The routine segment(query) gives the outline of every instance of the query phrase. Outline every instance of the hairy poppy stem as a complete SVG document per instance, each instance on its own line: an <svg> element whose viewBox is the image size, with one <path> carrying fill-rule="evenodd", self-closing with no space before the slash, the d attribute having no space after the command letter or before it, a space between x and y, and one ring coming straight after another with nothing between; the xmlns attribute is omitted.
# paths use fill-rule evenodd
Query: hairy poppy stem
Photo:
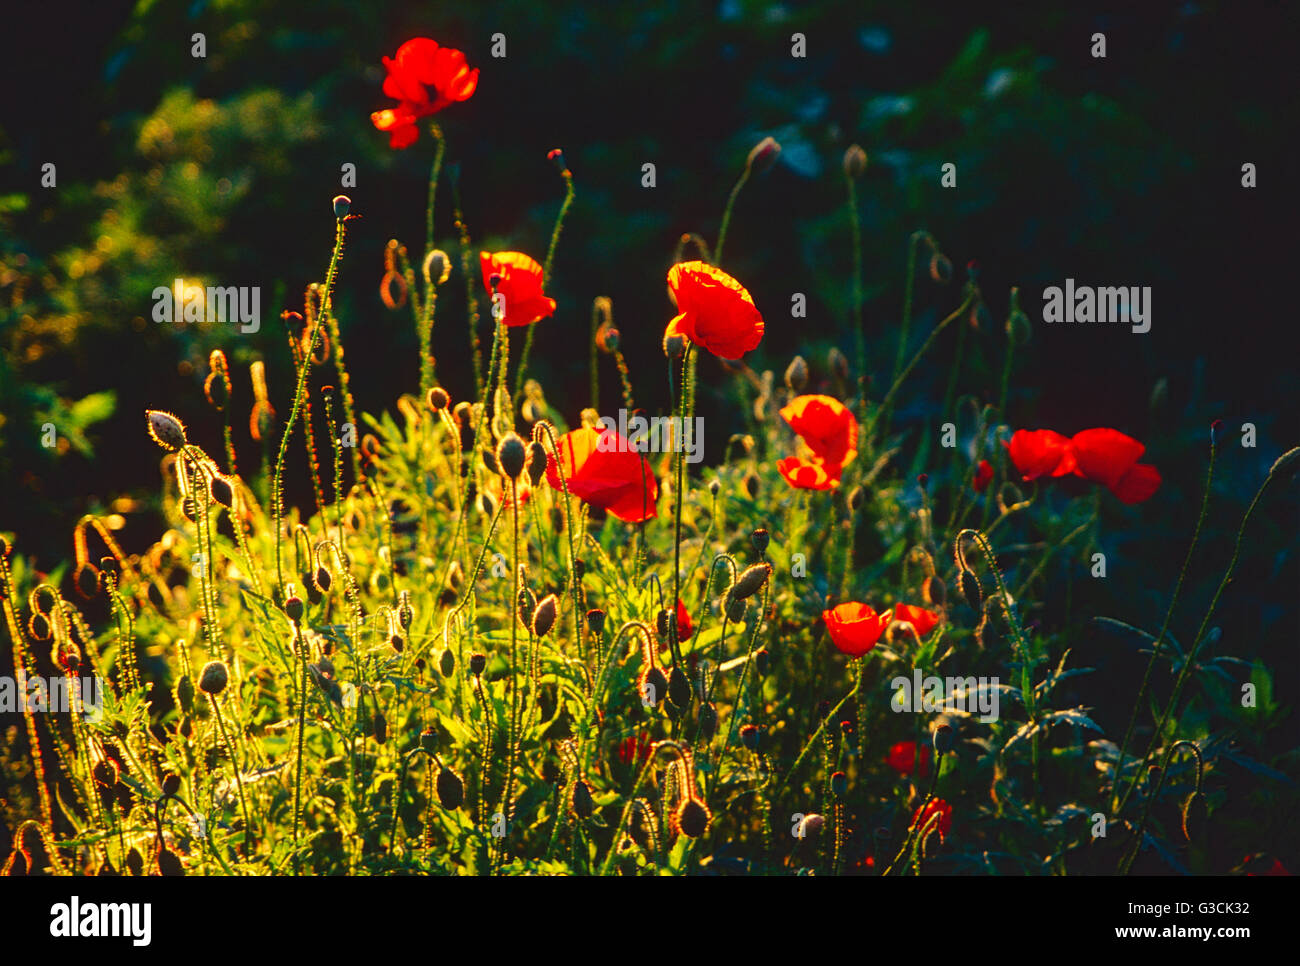
<svg viewBox="0 0 1300 966"><path fill-rule="evenodd" d="M550 282L552 274L552 265L565 218L574 200L575 190L572 172L566 167L560 172L565 184L565 196L557 215L553 228L544 262L542 279L544 284ZM521 394L534 337L535 325L529 325L520 357L516 378L514 392L516 398ZM593 392L593 406L596 405Z"/></svg>
<svg viewBox="0 0 1300 966"><path fill-rule="evenodd" d="M718 239L714 252L714 259L713 264L718 267L721 263L722 253L733 208L740 193L750 176L750 167L748 163L731 191L723 213L720 225Z"/></svg>

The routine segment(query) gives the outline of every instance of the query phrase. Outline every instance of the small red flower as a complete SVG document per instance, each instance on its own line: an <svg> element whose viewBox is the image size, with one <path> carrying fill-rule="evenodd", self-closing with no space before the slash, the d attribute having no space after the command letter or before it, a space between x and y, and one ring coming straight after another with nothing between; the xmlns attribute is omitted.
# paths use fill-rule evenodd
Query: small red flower
<svg viewBox="0 0 1300 966"><path fill-rule="evenodd" d="M504 298L504 315L502 320L509 327L524 326L554 314L556 302L543 294L543 267L529 256L518 252L502 252L496 253L480 252L480 260L485 288L491 296L493 275L498 279L496 290Z"/></svg>
<svg viewBox="0 0 1300 966"><path fill-rule="evenodd" d="M900 604L894 607L892 613L893 620L909 623L915 628L918 637L923 637L931 631L942 619L942 614L917 606Z"/></svg>
<svg viewBox="0 0 1300 966"><path fill-rule="evenodd" d="M982 493L987 488L993 477L993 469L988 460L981 460L976 469L972 482L973 489L977 492Z"/></svg>
<svg viewBox="0 0 1300 966"><path fill-rule="evenodd" d="M890 613L877 614L873 608L861 602L845 602L822 614L833 643L841 652L852 657L859 657L869 652L875 645L890 621Z"/></svg>
<svg viewBox="0 0 1300 966"><path fill-rule="evenodd" d="M815 394L797 396L779 412L795 432L808 446L815 457L826 463L828 472L838 477L845 466L857 456L858 423L851 410L833 397Z"/></svg>
<svg viewBox="0 0 1300 966"><path fill-rule="evenodd" d="M623 739L618 750L618 757L625 765L647 760L650 756L653 743L648 733L642 732L634 737L630 736Z"/></svg>
<svg viewBox="0 0 1300 966"><path fill-rule="evenodd" d="M640 522L656 516L657 483L649 464L626 439L614 431L584 427L559 436L558 450L569 492L590 505L601 509L626 522ZM558 492L562 491L555 457L548 454L546 474L549 485Z"/></svg>
<svg viewBox="0 0 1300 966"><path fill-rule="evenodd" d="M834 489L840 485L839 474L831 475L826 465L820 460L809 460L796 457L787 457L778 461L776 466L780 474L791 486L802 489L825 490Z"/></svg>
<svg viewBox="0 0 1300 966"><path fill-rule="evenodd" d="M383 57L383 62L388 74L383 85L383 93L399 102L396 107L375 112L370 117L376 129L389 132L391 148L406 148L418 138L417 119L436 113L452 103L467 100L475 92L479 70L469 69L463 51L442 47L430 38L416 37L400 46L394 58Z"/></svg>
<svg viewBox="0 0 1300 966"><path fill-rule="evenodd" d="M764 333L764 322L748 291L728 274L701 261L691 261L673 265L667 274L670 293L680 313L669 322L664 336L678 334L725 360L738 360L747 352L757 347Z"/></svg>
<svg viewBox="0 0 1300 966"><path fill-rule="evenodd" d="M939 797L929 802L923 809L919 808L914 815L913 824L919 833L933 815L939 814L938 823L935 827L942 841L946 839L946 834L950 831L952 818L952 806Z"/></svg>
<svg viewBox="0 0 1300 966"><path fill-rule="evenodd" d="M692 636L694 628L688 611L683 601L678 597L676 608L676 617L678 637L678 641L686 641Z"/></svg>
<svg viewBox="0 0 1300 966"><path fill-rule="evenodd" d="M1027 482L1044 475L1057 476L1065 475L1075 470L1075 460L1068 438L1056 432L1044 429L1035 431L1017 430L1008 443L1004 443L1015 466Z"/></svg>
<svg viewBox="0 0 1300 966"><path fill-rule="evenodd" d="M905 777L911 774L917 760L916 752L917 746L914 741L905 741L897 743L890 748L886 760L887 765L901 776ZM922 744L920 748L920 762L919 775L924 778L929 776L930 764L930 748Z"/></svg>

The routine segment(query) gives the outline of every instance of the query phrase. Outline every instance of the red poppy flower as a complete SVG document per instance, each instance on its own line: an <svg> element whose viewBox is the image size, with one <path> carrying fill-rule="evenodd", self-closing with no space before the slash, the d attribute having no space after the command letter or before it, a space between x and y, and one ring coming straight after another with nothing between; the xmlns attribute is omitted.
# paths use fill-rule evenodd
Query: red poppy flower
<svg viewBox="0 0 1300 966"><path fill-rule="evenodd" d="M779 472L791 486L802 489L827 490L840 486L839 474L831 475L826 464L819 460L808 460L797 457L788 457L778 461L776 465Z"/></svg>
<svg viewBox="0 0 1300 966"><path fill-rule="evenodd" d="M887 765L901 776L907 776L911 774L917 760L917 744L913 741L898 742L890 748L886 760ZM920 764L919 773L920 777L929 777L930 751L929 746L921 745L919 760Z"/></svg>
<svg viewBox="0 0 1300 966"><path fill-rule="evenodd" d="M942 615L918 606L899 604L892 609L892 619L909 623L915 628L918 637L923 637L931 631L942 619Z"/></svg>
<svg viewBox="0 0 1300 966"><path fill-rule="evenodd" d="M816 457L828 464L828 471L836 475L857 456L858 423L851 410L833 397L815 394L797 396L780 410L782 416L795 432L805 442Z"/></svg>
<svg viewBox="0 0 1300 966"><path fill-rule="evenodd" d="M977 492L983 493L991 481L993 476L993 470L991 465L988 460L981 460L976 469L972 482L973 489Z"/></svg>
<svg viewBox="0 0 1300 966"><path fill-rule="evenodd" d="M475 92L479 70L469 69L463 51L442 47L430 38L418 37L406 42L398 49L394 58L383 57L383 62L388 74L383 85L383 93L399 102L397 107L376 112L371 115L372 122L377 129L389 132L391 148L404 148L415 142L418 136L417 119L436 113L452 103L466 100Z"/></svg>
<svg viewBox="0 0 1300 966"><path fill-rule="evenodd" d="M875 645L890 621L890 613L877 614L873 608L861 602L845 602L822 614L833 643L843 653L852 657L859 657L869 652Z"/></svg>
<svg viewBox="0 0 1300 966"><path fill-rule="evenodd" d="M935 798L914 814L913 823L918 832L923 828L933 815L939 814L938 823L935 827L942 842L951 827L953 807L941 798Z"/></svg>
<svg viewBox="0 0 1300 966"><path fill-rule="evenodd" d="M480 260L484 284L490 296L492 292L491 278L496 275L499 279L496 291L504 297L504 323L509 327L524 326L554 314L556 302L543 294L542 266L529 256L518 252L502 252L496 253L480 252Z"/></svg>
<svg viewBox="0 0 1300 966"><path fill-rule="evenodd" d="M722 359L736 360L759 345L764 332L764 322L749 293L730 275L700 260L674 264L667 273L670 292L679 312L668 324L664 337L678 333Z"/></svg>
<svg viewBox="0 0 1300 966"><path fill-rule="evenodd" d="M1159 473L1154 466L1136 462L1145 452L1145 446L1137 440L1111 428L1093 428L1076 433L1070 442L1076 461L1074 474L1107 487L1123 503L1130 504L1141 502L1151 497L1162 483Z"/></svg>
<svg viewBox="0 0 1300 966"><path fill-rule="evenodd" d="M559 436L558 450L569 492L590 505L601 509L626 522L639 522L655 517L658 487L649 463L616 431L584 427ZM561 492L561 483L554 455L548 454L546 474L550 487Z"/></svg>
<svg viewBox="0 0 1300 966"><path fill-rule="evenodd" d="M650 756L653 742L648 733L642 732L634 737L630 736L623 739L619 746L618 755L620 760L626 764L647 760Z"/></svg>
<svg viewBox="0 0 1300 966"><path fill-rule="evenodd" d="M690 617L684 602L678 597L676 608L676 618L679 641L686 641L692 636L694 628Z"/></svg>
<svg viewBox="0 0 1300 966"><path fill-rule="evenodd" d="M1075 458L1068 438L1056 432L1044 429L1035 431L1017 430L1008 443L1004 443L1015 466L1027 482L1043 475L1057 476L1065 475L1075 470Z"/></svg>

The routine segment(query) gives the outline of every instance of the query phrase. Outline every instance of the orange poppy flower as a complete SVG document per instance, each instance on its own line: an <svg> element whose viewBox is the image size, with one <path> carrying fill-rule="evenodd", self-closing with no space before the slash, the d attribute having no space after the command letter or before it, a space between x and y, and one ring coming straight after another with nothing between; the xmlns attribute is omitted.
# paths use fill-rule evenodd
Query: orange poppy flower
<svg viewBox="0 0 1300 966"><path fill-rule="evenodd" d="M828 471L837 476L857 456L858 423L851 410L838 400L826 395L798 395L780 410L781 415L817 458L828 464Z"/></svg>
<svg viewBox="0 0 1300 966"><path fill-rule="evenodd" d="M601 509L622 520L635 523L655 517L658 487L649 463L618 432L584 427L559 436L558 450L569 492L590 505ZM548 455L546 474L550 487L562 493L562 486L554 455Z"/></svg>
<svg viewBox="0 0 1300 966"><path fill-rule="evenodd" d="M664 336L679 334L723 359L738 360L747 352L757 347L764 333L764 322L748 291L730 275L701 261L690 261L673 265L668 272L668 283L671 295L680 313L669 322Z"/></svg>
<svg viewBox="0 0 1300 966"><path fill-rule="evenodd" d="M918 606L903 604L897 604L892 611L892 620L910 623L919 637L923 637L931 631L942 619L942 615Z"/></svg>
<svg viewBox="0 0 1300 966"><path fill-rule="evenodd" d="M857 602L845 602L821 614L833 643L843 653L852 657L859 657L867 653L873 648L888 625L890 618L889 612L878 614L868 605Z"/></svg>
<svg viewBox="0 0 1300 966"><path fill-rule="evenodd" d="M416 37L399 47L394 58L383 57L383 63L388 73L383 85L383 93L399 102L397 107L372 113L371 119L376 129L389 132L391 148L402 149L415 142L418 136L417 119L436 113L452 103L467 100L475 92L479 70L469 69L464 53L456 49L441 47L430 38Z"/></svg>
<svg viewBox="0 0 1300 966"><path fill-rule="evenodd" d="M802 489L823 490L834 489L840 485L839 474L830 475L826 464L819 460L808 460L797 457L787 457L778 461L776 467L784 479L793 487Z"/></svg>
<svg viewBox="0 0 1300 966"><path fill-rule="evenodd" d="M495 274L499 279L496 291L504 297L504 323L509 327L524 326L554 314L556 302L543 294L543 267L529 256L518 252L502 252L496 253L480 252L480 260L484 284L490 296L492 292L491 278Z"/></svg>
<svg viewBox="0 0 1300 966"><path fill-rule="evenodd" d="M1017 430L1009 442L1004 443L1014 464L1025 480L1029 481L1045 475L1056 476L1065 475L1075 470L1075 457L1068 438L1056 432L1044 429L1035 431Z"/></svg>

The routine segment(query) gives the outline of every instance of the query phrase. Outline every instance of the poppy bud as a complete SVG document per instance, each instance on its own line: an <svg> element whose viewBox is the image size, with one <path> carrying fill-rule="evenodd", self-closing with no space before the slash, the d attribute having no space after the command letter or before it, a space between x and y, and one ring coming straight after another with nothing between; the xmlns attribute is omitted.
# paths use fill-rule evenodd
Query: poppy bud
<svg viewBox="0 0 1300 966"><path fill-rule="evenodd" d="M162 876L184 876L184 868L178 856L168 848L160 845L156 858L156 874Z"/></svg>
<svg viewBox="0 0 1300 966"><path fill-rule="evenodd" d="M447 255L439 249L433 249L426 255L422 269L427 286L440 285L446 282L451 272L451 264Z"/></svg>
<svg viewBox="0 0 1300 966"><path fill-rule="evenodd" d="M495 515L497 503L494 497L489 492L480 492L477 503L480 510L485 516L491 517Z"/></svg>
<svg viewBox="0 0 1300 966"><path fill-rule="evenodd" d="M691 797L684 800L677 808L673 814L673 824L676 829L690 838L698 838L707 831L711 821L711 815L704 803L695 798Z"/></svg>
<svg viewBox="0 0 1300 966"><path fill-rule="evenodd" d="M976 612L980 612L982 604L982 593L979 581L974 572L966 567L960 571L960 584L963 595L968 605Z"/></svg>
<svg viewBox="0 0 1300 966"><path fill-rule="evenodd" d="M832 792L837 798L843 798L847 791L847 776L841 771L837 771L832 774L830 783Z"/></svg>
<svg viewBox="0 0 1300 966"><path fill-rule="evenodd" d="M762 732L758 726L751 724L746 724L740 730L740 735L742 742L746 748L752 752L758 753L762 743Z"/></svg>
<svg viewBox="0 0 1300 966"><path fill-rule="evenodd" d="M503 437L498 445L495 456L501 472L507 479L515 481L523 474L528 458L528 452L523 440L515 432L509 432Z"/></svg>
<svg viewBox="0 0 1300 966"><path fill-rule="evenodd" d="M187 440L184 425L177 417L168 412L156 410L146 410L149 435L163 448L173 452L178 451L187 444Z"/></svg>
<svg viewBox="0 0 1300 966"><path fill-rule="evenodd" d="M675 333L664 336L663 345L663 349L666 356L670 359L675 360L682 357L686 348L686 340L684 336Z"/></svg>
<svg viewBox="0 0 1300 966"><path fill-rule="evenodd" d="M848 376L848 361L843 352L836 347L832 347L829 352L827 359L828 367L834 378L841 383L847 380Z"/></svg>
<svg viewBox="0 0 1300 966"><path fill-rule="evenodd" d="M769 136L764 138L751 149L747 158L746 167L753 175L760 175L769 170L776 162L781 152L781 145L773 138Z"/></svg>
<svg viewBox="0 0 1300 966"><path fill-rule="evenodd" d="M397 611L398 622L404 631L409 629L413 621L413 609L409 602L409 591L403 591L400 598L401 602Z"/></svg>
<svg viewBox="0 0 1300 966"><path fill-rule="evenodd" d="M701 704L698 713L698 721L700 733L705 740L711 740L716 733L718 721L718 713L715 705L709 701Z"/></svg>
<svg viewBox="0 0 1300 966"><path fill-rule="evenodd" d="M770 538L769 532L764 528L757 528L751 534L751 541L756 550L760 555L764 554L769 544Z"/></svg>
<svg viewBox="0 0 1300 966"><path fill-rule="evenodd" d="M387 724L386 717L381 713L376 713L373 721L372 734L376 742L381 745L385 744L387 739Z"/></svg>
<svg viewBox="0 0 1300 966"><path fill-rule="evenodd" d="M167 773L162 780L161 787L164 795L175 796L180 791L181 785L181 780L180 776L173 773Z"/></svg>
<svg viewBox="0 0 1300 966"><path fill-rule="evenodd" d="M444 809L454 810L460 807L464 799L464 787L461 778L448 768L442 768L439 773L436 782L436 789L440 804Z"/></svg>
<svg viewBox="0 0 1300 966"><path fill-rule="evenodd" d="M843 169L847 177L857 180L864 174L868 164L868 157L865 151L857 144L852 144L845 152L843 159Z"/></svg>
<svg viewBox="0 0 1300 966"><path fill-rule="evenodd" d="M929 477L927 473L920 473L917 478L918 487L923 491L927 490L928 487Z"/></svg>
<svg viewBox="0 0 1300 966"><path fill-rule="evenodd" d="M744 620L747 604L745 600L733 599L728 598L724 607L727 619L734 623L739 623Z"/></svg>
<svg viewBox="0 0 1300 966"><path fill-rule="evenodd" d="M720 481L716 478L709 481L708 488L711 496L716 497L720 490L721 486Z"/></svg>
<svg viewBox="0 0 1300 966"><path fill-rule="evenodd" d="M389 636L388 643L397 653L403 653L405 642L401 635L394 633Z"/></svg>
<svg viewBox="0 0 1300 966"><path fill-rule="evenodd" d="M420 734L419 739L420 747L428 754L432 754L436 752L437 746L437 732L432 728L426 728Z"/></svg>
<svg viewBox="0 0 1300 966"><path fill-rule="evenodd" d="M594 811L594 802L589 784L585 780L579 779L574 782L571 799L573 812L581 821L590 818Z"/></svg>
<svg viewBox="0 0 1300 966"><path fill-rule="evenodd" d="M328 570L325 567L321 566L316 569L314 577L314 583L323 594L328 593L332 584L332 578Z"/></svg>
<svg viewBox="0 0 1300 966"><path fill-rule="evenodd" d="M737 577L730 590L731 599L742 601L747 599L759 590L766 582L772 572L772 565L766 562L760 562L747 568Z"/></svg>
<svg viewBox="0 0 1300 966"><path fill-rule="evenodd" d="M484 465L487 470L492 473L502 473L497 457L496 452L489 447L485 446L481 451L481 456Z"/></svg>
<svg viewBox="0 0 1300 966"><path fill-rule="evenodd" d="M662 639L667 639L669 632L669 614L667 610L661 609L657 612L656 619L656 628L658 636Z"/></svg>
<svg viewBox="0 0 1300 966"><path fill-rule="evenodd" d="M450 402L450 397L446 390L439 386L435 386L430 389L426 395L426 403L431 410L436 413L446 409Z"/></svg>
<svg viewBox="0 0 1300 966"><path fill-rule="evenodd" d="M336 219L341 221L349 215L351 201L349 197L341 194L334 197L332 203L334 212Z"/></svg>
<svg viewBox="0 0 1300 966"><path fill-rule="evenodd" d="M556 595L550 594L539 602L534 610L530 624L534 634L542 638L550 631L556 620L558 601Z"/></svg>
<svg viewBox="0 0 1300 966"><path fill-rule="evenodd" d="M533 441L528 444L527 474L532 487L537 487L545 472L547 464L547 456L543 445L537 441Z"/></svg>
<svg viewBox="0 0 1300 966"><path fill-rule="evenodd" d="M206 664L202 671L198 688L205 693L214 696L220 694L225 688L228 682L228 671L226 665L220 661L213 661Z"/></svg>
<svg viewBox="0 0 1300 966"><path fill-rule="evenodd" d="M444 677L450 677L453 673L455 669L455 658L453 652L449 649L445 649L442 654L439 660L439 669Z"/></svg>
<svg viewBox="0 0 1300 966"><path fill-rule="evenodd" d="M191 678L186 675L181 677L177 683L176 692L177 704L185 715L191 715L193 711L194 686Z"/></svg>
<svg viewBox="0 0 1300 966"><path fill-rule="evenodd" d="M639 675L638 684L639 696L643 702L653 707L657 707L668 690L668 680L663 671L657 667L648 667Z"/></svg>
<svg viewBox="0 0 1300 966"><path fill-rule="evenodd" d="M210 479L209 489L212 500L228 509L233 507L234 495L231 485L224 477L215 476Z"/></svg>
<svg viewBox="0 0 1300 966"><path fill-rule="evenodd" d="M933 746L937 754L941 756L951 750L953 744L954 736L952 727L946 724L941 724L935 728L932 736Z"/></svg>
<svg viewBox="0 0 1300 966"><path fill-rule="evenodd" d="M284 609L288 617L295 623L301 622L304 612L304 603L301 598L295 594L291 594L285 601Z"/></svg>
<svg viewBox="0 0 1300 966"><path fill-rule="evenodd" d="M926 578L922 586L922 594L928 604L942 608L946 603L946 583L936 575Z"/></svg>
<svg viewBox="0 0 1300 966"><path fill-rule="evenodd" d="M784 382L789 389L796 393L801 393L806 386L808 377L808 370L806 362L802 357L797 355L791 361L784 373Z"/></svg>
<svg viewBox="0 0 1300 966"><path fill-rule="evenodd" d="M602 634L606 616L605 612L598 608L587 611L586 616L586 620L589 631L594 635L599 636Z"/></svg>
<svg viewBox="0 0 1300 966"><path fill-rule="evenodd" d="M755 652L754 656L756 669L759 675L764 677L769 673L771 656L769 650L764 647Z"/></svg>
<svg viewBox="0 0 1300 966"><path fill-rule="evenodd" d="M485 669L486 665L486 656L481 653L475 653L471 655L469 664L471 673L477 677L481 675Z"/></svg>
<svg viewBox="0 0 1300 966"><path fill-rule="evenodd" d="M691 700L691 688L687 675L679 665L674 665L669 675L668 688L669 700L679 708L684 709L688 708Z"/></svg>

